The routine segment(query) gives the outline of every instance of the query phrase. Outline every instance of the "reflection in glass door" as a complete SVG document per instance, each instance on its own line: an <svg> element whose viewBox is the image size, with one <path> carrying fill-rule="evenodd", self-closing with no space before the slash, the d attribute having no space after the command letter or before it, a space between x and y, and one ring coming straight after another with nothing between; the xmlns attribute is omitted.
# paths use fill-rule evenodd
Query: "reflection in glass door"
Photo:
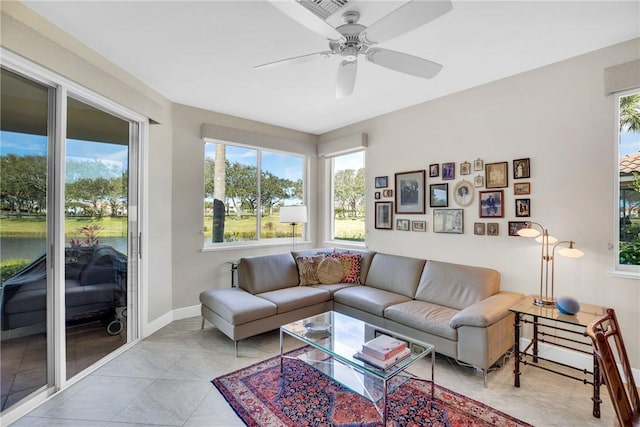
<svg viewBox="0 0 640 427"><path fill-rule="evenodd" d="M25 397L48 384L48 322L47 299L50 294L47 279L47 193L48 150L49 138L48 123L50 88L2 69L1 73L0 162L0 317L1 340L0 347L0 389L1 393L0 410L4 411Z"/></svg>
<svg viewBox="0 0 640 427"><path fill-rule="evenodd" d="M66 369L67 379L72 377L127 342L126 316L127 312L128 196L129 156L129 122L114 116L73 98L67 98L67 136L65 150L65 251Z"/></svg>

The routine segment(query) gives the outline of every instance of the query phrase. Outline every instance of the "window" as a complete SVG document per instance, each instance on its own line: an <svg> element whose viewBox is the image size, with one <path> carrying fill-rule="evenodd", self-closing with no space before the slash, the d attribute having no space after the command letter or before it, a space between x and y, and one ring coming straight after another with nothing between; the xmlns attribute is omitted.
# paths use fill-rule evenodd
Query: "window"
<svg viewBox="0 0 640 427"><path fill-rule="evenodd" d="M617 270L638 271L637 267L640 263L640 92L636 91L622 94L618 97L619 135L618 141L619 165L618 186L619 190L618 205L618 221L617 228L618 232Z"/></svg>
<svg viewBox="0 0 640 427"><path fill-rule="evenodd" d="M365 242L365 162L364 151L358 151L349 154L338 156L332 158L332 171L333 211L331 216L332 220L332 236L334 240L343 240L361 242Z"/></svg>
<svg viewBox="0 0 640 427"><path fill-rule="evenodd" d="M291 237L291 225L279 222L279 212L281 206L302 204L304 200L304 192L305 160L303 156L264 150L258 148L235 145L220 141L205 140L204 191L204 245L208 246L236 242L248 242ZM297 237L303 236L304 227L296 228Z"/></svg>

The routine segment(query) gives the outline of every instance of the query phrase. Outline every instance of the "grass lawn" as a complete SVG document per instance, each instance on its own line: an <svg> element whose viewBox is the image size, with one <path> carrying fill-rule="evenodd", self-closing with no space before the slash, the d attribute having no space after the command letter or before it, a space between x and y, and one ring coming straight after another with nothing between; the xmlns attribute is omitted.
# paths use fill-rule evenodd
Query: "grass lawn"
<svg viewBox="0 0 640 427"><path fill-rule="evenodd" d="M68 237L83 237L82 233L78 231L81 228L90 225L97 225L103 228L98 234L101 237L127 237L127 217L105 217L101 219L82 217L69 217L65 219L65 235ZM14 218L3 218L0 218L0 236L7 237L42 237L46 236L46 223L44 217Z"/></svg>

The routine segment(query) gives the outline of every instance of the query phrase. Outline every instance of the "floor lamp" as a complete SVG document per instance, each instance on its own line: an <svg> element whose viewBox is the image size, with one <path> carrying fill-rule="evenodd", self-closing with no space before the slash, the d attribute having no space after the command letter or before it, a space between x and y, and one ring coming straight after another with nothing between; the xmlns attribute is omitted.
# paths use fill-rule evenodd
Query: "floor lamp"
<svg viewBox="0 0 640 427"><path fill-rule="evenodd" d="M280 208L280 223L287 223L291 224L292 228L292 251L296 250L295 249L295 242L296 232L295 234L296 225L303 224L307 222L307 207L304 205L297 205L293 206L284 206Z"/></svg>

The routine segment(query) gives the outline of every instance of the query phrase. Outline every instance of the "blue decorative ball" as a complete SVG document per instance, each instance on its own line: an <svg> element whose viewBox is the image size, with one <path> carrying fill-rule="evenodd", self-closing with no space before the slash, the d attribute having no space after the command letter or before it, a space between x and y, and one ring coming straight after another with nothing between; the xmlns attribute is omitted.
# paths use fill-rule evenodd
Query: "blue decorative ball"
<svg viewBox="0 0 640 427"><path fill-rule="evenodd" d="M556 304L559 311L564 314L573 315L580 311L580 303L574 298L565 296L558 298Z"/></svg>

